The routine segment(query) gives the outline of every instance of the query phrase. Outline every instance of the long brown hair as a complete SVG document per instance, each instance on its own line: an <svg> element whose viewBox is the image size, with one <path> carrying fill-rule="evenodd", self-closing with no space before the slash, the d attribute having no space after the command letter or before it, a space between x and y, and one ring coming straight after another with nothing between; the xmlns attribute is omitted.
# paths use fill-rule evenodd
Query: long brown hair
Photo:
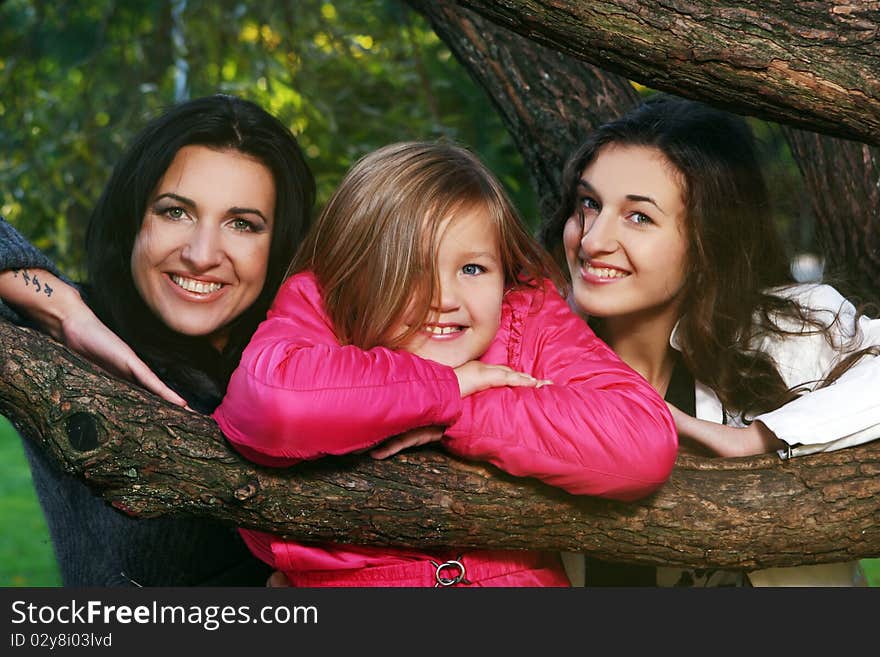
<svg viewBox="0 0 880 657"><path fill-rule="evenodd" d="M325 307L340 343L368 349L378 345L396 347L405 342L428 316L432 294L436 290L435 249L438 227L444 219L475 210L485 211L497 229L506 285L531 284L548 277L561 287L563 278L552 259L526 230L502 186L474 154L459 146L444 142L405 142L388 145L363 157L348 172L309 231L290 268L290 274L306 270L313 271L323 292ZM412 328L405 335L389 336L390 330L406 311L422 320L409 322Z"/></svg>
<svg viewBox="0 0 880 657"><path fill-rule="evenodd" d="M726 408L751 415L772 410L797 397L803 389L789 390L771 357L753 347L765 336L822 334L832 347L843 350L833 338L830 326L822 322L813 310L771 290L794 284L780 237L772 221L769 199L751 131L745 119L694 101L658 94L621 118L598 127L570 159L564 171L562 193L556 212L542 226L541 239L562 265L565 261L562 242L563 226L577 209L577 186L581 173L606 145L615 144L651 147L662 153L681 175L686 214L686 233L689 238L688 269L677 335L684 363L696 379L713 389ZM821 384L829 384L865 354L878 352L871 347L846 357ZM594 322L601 335L601 319Z"/></svg>

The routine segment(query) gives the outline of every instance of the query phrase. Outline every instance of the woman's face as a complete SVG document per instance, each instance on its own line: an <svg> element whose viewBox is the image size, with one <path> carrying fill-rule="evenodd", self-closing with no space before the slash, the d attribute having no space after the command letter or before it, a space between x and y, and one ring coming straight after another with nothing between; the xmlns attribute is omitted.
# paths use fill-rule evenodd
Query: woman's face
<svg viewBox="0 0 880 657"><path fill-rule="evenodd" d="M606 318L637 315L678 314L680 297L686 278L688 244L685 227L686 210L680 174L659 150L650 147L609 144L601 148L594 160L583 170L578 186L579 211L566 222L563 238L574 298L580 309L591 316Z"/></svg>
<svg viewBox="0 0 880 657"><path fill-rule="evenodd" d="M260 162L235 150L215 150L202 146L186 146L179 151L148 201L147 209L131 255L131 270L135 285L146 304L170 329L187 336L207 336L215 348L222 349L228 337L226 328L258 298L265 282L275 211L275 182L270 170Z"/></svg>

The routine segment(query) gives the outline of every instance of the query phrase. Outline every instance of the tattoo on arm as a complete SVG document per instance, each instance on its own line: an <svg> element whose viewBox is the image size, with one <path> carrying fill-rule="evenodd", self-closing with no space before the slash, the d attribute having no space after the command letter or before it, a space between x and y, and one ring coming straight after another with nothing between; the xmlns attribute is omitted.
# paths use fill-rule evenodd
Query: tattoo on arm
<svg viewBox="0 0 880 657"><path fill-rule="evenodd" d="M20 273L27 287L33 284L36 293L44 292L47 297L51 297L54 290L49 284L40 282L36 274L30 275L27 269L13 269L13 275L16 279Z"/></svg>

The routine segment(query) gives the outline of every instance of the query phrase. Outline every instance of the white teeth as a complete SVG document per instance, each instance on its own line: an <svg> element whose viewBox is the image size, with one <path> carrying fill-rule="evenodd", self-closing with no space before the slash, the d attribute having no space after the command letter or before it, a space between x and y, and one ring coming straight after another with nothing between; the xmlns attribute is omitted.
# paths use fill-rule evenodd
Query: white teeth
<svg viewBox="0 0 880 657"><path fill-rule="evenodd" d="M588 266L585 271L592 275L601 278L622 278L628 275L628 273L617 269Z"/></svg>
<svg viewBox="0 0 880 657"><path fill-rule="evenodd" d="M207 294L212 293L218 290L223 286L219 283L208 283L175 275L170 275L171 280L180 287L188 291L201 294Z"/></svg>
<svg viewBox="0 0 880 657"><path fill-rule="evenodd" d="M444 326L426 325L423 327L426 332L436 335L445 335L460 331L462 327L456 326Z"/></svg>

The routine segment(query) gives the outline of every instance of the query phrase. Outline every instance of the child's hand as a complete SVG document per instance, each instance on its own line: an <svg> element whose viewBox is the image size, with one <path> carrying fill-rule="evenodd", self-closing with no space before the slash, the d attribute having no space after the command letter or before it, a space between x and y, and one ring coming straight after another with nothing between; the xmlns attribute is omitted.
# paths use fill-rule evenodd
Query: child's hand
<svg viewBox="0 0 880 657"><path fill-rule="evenodd" d="M516 371L507 366L487 364L475 360L462 364L454 370L458 379L462 399L474 393L491 388L510 386L539 387L553 383L548 380L540 380L521 372Z"/></svg>
<svg viewBox="0 0 880 657"><path fill-rule="evenodd" d="M444 428L439 426L427 426L411 430L388 439L380 446L370 451L370 455L375 459L383 459L393 455L405 449L433 442L439 441L443 435Z"/></svg>

